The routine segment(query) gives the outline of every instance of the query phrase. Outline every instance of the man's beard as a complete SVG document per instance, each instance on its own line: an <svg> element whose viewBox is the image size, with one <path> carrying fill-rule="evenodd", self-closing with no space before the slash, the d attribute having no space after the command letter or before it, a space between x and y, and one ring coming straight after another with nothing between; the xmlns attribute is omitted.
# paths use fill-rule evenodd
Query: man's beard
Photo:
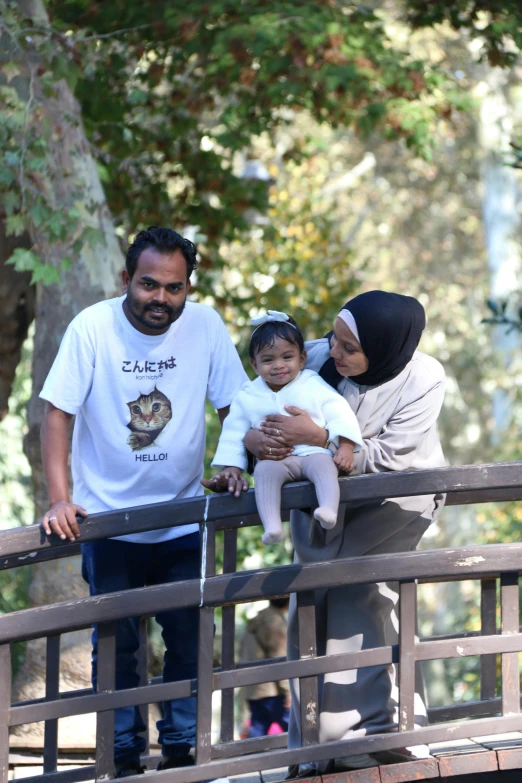
<svg viewBox="0 0 522 783"><path fill-rule="evenodd" d="M139 300L134 297L128 289L126 300L127 307L134 319L149 329L154 330L163 331L180 317L186 305L186 297L180 307L174 308L165 304L152 304L142 305ZM162 311L167 317L155 318L152 312L153 310Z"/></svg>

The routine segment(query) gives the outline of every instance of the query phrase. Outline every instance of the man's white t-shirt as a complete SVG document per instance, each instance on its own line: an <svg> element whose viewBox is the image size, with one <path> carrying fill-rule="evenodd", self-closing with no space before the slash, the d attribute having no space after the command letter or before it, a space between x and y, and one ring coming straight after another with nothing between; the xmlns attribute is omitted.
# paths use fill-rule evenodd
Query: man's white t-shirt
<svg viewBox="0 0 522 783"><path fill-rule="evenodd" d="M236 350L221 319L212 308L188 301L182 314L163 335L151 336L143 334L131 326L122 309L125 296L98 303L84 310L69 325L40 395L59 409L76 416L72 445L73 501L91 513L125 508L202 494L201 480L205 445L205 401L207 397L216 409L228 406L247 378ZM183 526L121 536L124 540L143 543L161 542L198 531L198 525Z"/></svg>

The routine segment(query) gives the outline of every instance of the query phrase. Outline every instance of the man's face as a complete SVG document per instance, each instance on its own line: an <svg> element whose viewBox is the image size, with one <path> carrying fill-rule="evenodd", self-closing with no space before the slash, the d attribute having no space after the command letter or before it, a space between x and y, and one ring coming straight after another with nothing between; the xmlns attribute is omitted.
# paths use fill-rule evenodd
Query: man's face
<svg viewBox="0 0 522 783"><path fill-rule="evenodd" d="M124 304L124 311L131 324L140 332L150 335L157 335L166 332L172 323L178 319L183 311L191 284L187 278L187 263L180 250L165 255L152 248L148 248L139 255L136 271L131 279L126 269L122 272L123 290L127 294Z"/></svg>

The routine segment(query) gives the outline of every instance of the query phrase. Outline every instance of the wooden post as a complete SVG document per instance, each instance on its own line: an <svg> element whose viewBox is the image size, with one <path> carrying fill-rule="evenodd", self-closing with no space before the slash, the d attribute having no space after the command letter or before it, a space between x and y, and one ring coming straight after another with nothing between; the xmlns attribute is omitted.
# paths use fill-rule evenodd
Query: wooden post
<svg viewBox="0 0 522 783"><path fill-rule="evenodd" d="M497 630L496 609L496 579L483 579L481 582L481 635L491 635L495 634ZM496 662L497 656L493 654L491 655L483 655L480 657L481 675L481 700L492 699L496 697Z"/></svg>
<svg viewBox="0 0 522 783"><path fill-rule="evenodd" d="M8 783L9 773L9 712L11 705L11 652L9 644L0 645L0 783Z"/></svg>
<svg viewBox="0 0 522 783"><path fill-rule="evenodd" d="M116 640L115 635L116 623L98 623L97 679L97 692L101 693L115 690L115 666ZM96 742L96 780L114 779L114 709L97 713Z"/></svg>
<svg viewBox="0 0 522 783"><path fill-rule="evenodd" d="M204 522L201 526L201 598L199 616L198 647L198 681L197 704L196 741L196 764L210 763L211 757L212 702L213 684L213 650L214 628L214 607L204 606L205 590L205 579L215 574L215 525L210 522Z"/></svg>
<svg viewBox="0 0 522 783"><path fill-rule="evenodd" d="M414 729L415 665L416 601L417 586L415 581L408 581L400 584L399 591L399 731L406 731Z"/></svg>
<svg viewBox="0 0 522 783"><path fill-rule="evenodd" d="M520 714L520 689L519 652L503 653L501 657L502 661L502 715L508 715ZM501 574L501 616L502 634L515 634L519 632L519 596L518 573L509 572Z"/></svg>
<svg viewBox="0 0 522 783"><path fill-rule="evenodd" d="M222 670L234 669L235 664L235 605L222 607ZM221 694L221 725L220 734L221 742L229 742L234 740L234 689L224 689ZM224 550L223 573L235 573L237 565L237 529L224 530Z"/></svg>
<svg viewBox="0 0 522 783"><path fill-rule="evenodd" d="M318 692L318 676L299 678L300 717L301 723L301 742L302 746L317 744L319 740L319 715ZM315 602L315 591L311 590L302 592L297 594L297 610L299 655L300 659L315 657L317 656Z"/></svg>
<svg viewBox="0 0 522 783"><path fill-rule="evenodd" d="M46 644L46 684L45 697L48 701L59 699L60 638L59 634L58 636L47 637ZM53 772L57 770L58 750L58 719L45 721L44 736L43 767L43 773Z"/></svg>

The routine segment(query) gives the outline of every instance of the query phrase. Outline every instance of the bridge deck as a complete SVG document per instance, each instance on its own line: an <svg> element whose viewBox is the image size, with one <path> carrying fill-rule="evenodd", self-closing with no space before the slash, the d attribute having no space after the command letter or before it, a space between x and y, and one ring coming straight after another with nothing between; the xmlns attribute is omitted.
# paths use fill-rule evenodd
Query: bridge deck
<svg viewBox="0 0 522 783"><path fill-rule="evenodd" d="M511 770L522 770L522 732L511 732L505 734L436 743L430 746L431 757L410 762L391 764L348 772L338 772L299 779L297 783L404 783L408 782ZM19 753L9 755L10 779L24 779L25 783L35 783L42 780L43 759L34 754ZM230 783L283 783L288 768L272 770L230 776ZM69 771L80 766L84 768L86 781L94 781L93 758L74 759L64 757L58 761L57 773ZM142 762L152 770L156 765L159 756L150 756Z"/></svg>

